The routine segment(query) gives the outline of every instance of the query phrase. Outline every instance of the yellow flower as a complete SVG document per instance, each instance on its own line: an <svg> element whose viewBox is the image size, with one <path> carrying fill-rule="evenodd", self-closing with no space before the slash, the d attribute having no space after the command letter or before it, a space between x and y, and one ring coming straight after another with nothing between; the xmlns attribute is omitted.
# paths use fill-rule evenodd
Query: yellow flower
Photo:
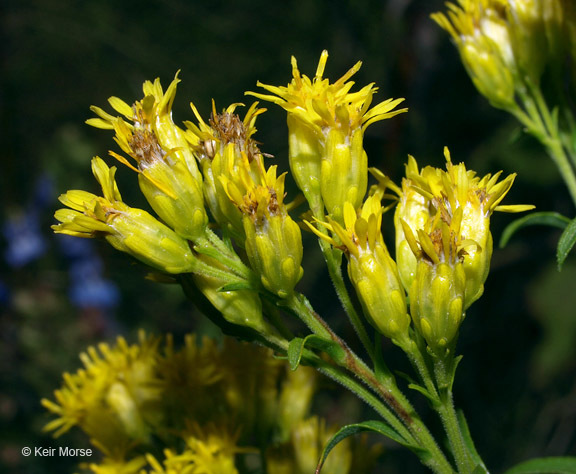
<svg viewBox="0 0 576 474"><path fill-rule="evenodd" d="M229 198L238 208L242 214L243 227L246 238L244 244L251 266L260 277L262 283L265 288L282 298L289 296L304 273L301 264L303 253L300 227L289 216L283 201L285 173L278 177L276 175L276 166L271 166L266 172L262 163L255 177L249 161L245 156L238 164L237 175L220 175L220 181Z"/></svg>
<svg viewBox="0 0 576 474"><path fill-rule="evenodd" d="M202 179L183 130L174 124L171 117L171 109L179 80L176 76L164 95L159 79L153 83L146 81L143 87L145 97L140 101L135 102L132 107L116 97L109 98L110 105L129 120L128 123L120 117L113 117L96 106L91 109L100 117L86 121L92 126L115 130L115 140L124 152L136 161L136 168L125 157L110 151L110 154L129 167L137 171L141 190L156 213L181 236L194 241L203 237L208 219L204 207L202 187Z"/></svg>
<svg viewBox="0 0 576 474"><path fill-rule="evenodd" d="M149 454L147 460L153 469L149 474L237 474L238 471L235 466L235 454L247 450L236 447L238 434L230 432L229 428L222 425L209 424L205 429L194 423L183 436L186 446L180 454L170 449L164 450L165 458L162 466L158 460Z"/></svg>
<svg viewBox="0 0 576 474"><path fill-rule="evenodd" d="M463 63L476 87L495 107L506 109L515 107L514 94L515 81L518 76L517 64L512 48L509 29L506 17L506 2L502 0L458 0L458 4L447 3L449 11L445 13L436 13L430 16L440 26L451 34L459 50Z"/></svg>
<svg viewBox="0 0 576 474"><path fill-rule="evenodd" d="M405 288L409 292L416 271L417 259L408 252L409 244L406 233L401 221L405 221L415 236L421 229L431 234L439 218L449 225L457 212L463 213L460 219L451 230L458 233L457 240L467 248L461 255L466 275L466 295L465 310L482 295L484 282L488 274L492 250L492 237L489 227L491 214L495 211L508 212L522 212L535 208L531 205L500 205L501 202L512 186L516 175L514 173L498 183L501 172L479 178L474 171L467 170L464 164L452 165L449 150L445 147L446 171L428 166L419 171L416 160L410 156L406 171L406 177L403 181L399 204L395 214L396 242L396 258Z"/></svg>
<svg viewBox="0 0 576 474"><path fill-rule="evenodd" d="M344 203L344 227L333 219L321 224L338 237L348 254L348 273L369 320L382 334L401 344L407 340L410 321L407 311L405 293L401 283L396 264L389 254L381 233L381 222L384 209L381 204L382 193L375 193L367 199L358 214L350 202ZM311 230L337 248L340 244L331 237L307 223Z"/></svg>
<svg viewBox="0 0 576 474"><path fill-rule="evenodd" d="M103 197L84 191L72 189L58 199L69 208L56 211L55 218L62 223L51 227L55 232L86 238L102 236L116 249L128 253L144 263L162 271L170 273L185 273L194 270L196 261L187 242L168 227L143 210L129 207L123 202L114 177L116 171L115 167L109 168L98 156L92 160L93 173L102 188Z"/></svg>
<svg viewBox="0 0 576 474"><path fill-rule="evenodd" d="M141 332L139 345L128 345L123 338L119 337L114 348L104 343L95 348L91 347L80 356L85 368L74 374L64 374L64 387L55 391L56 402L41 400L44 406L58 417L46 425L45 431L55 431L57 437L77 425L113 458L123 458L134 441L145 442L154 426L158 426L162 419L159 404L158 378L156 372L156 364L159 339L148 337Z"/></svg>
<svg viewBox="0 0 576 474"><path fill-rule="evenodd" d="M520 212L534 208L529 205L499 205L514 183L514 173L498 183L501 172L479 178L474 171L467 170L464 164L453 165L447 148L445 147L446 171L428 166L419 171L415 158L410 157L403 182L398 205L395 216L396 238L396 257L403 284L409 294L411 315L416 328L425 338L429 346L436 350L446 349L455 339L466 309L482 295L489 268L492 251L492 236L489 228L491 214L495 211Z"/></svg>
<svg viewBox="0 0 576 474"><path fill-rule="evenodd" d="M362 203L367 187L367 157L363 147L363 134L367 127L374 122L386 119L403 112L408 109L393 110L403 99L388 99L369 109L377 88L370 84L355 92L349 92L354 83L348 80L360 69L360 61L332 85L323 76L328 54L323 51L313 80L301 74L298 68L296 59L292 57L293 80L285 87L279 87L257 83L273 95L250 92L246 93L277 104L288 112L290 168L297 184L303 192L316 216L321 215L323 203L331 216L341 221L344 202L349 201L356 208Z"/></svg>
<svg viewBox="0 0 576 474"><path fill-rule="evenodd" d="M80 466L89 469L91 473L96 474L140 474L144 471L140 470L146 465L146 458L140 456L127 461L120 459L106 458L99 464L91 463L86 466Z"/></svg>
<svg viewBox="0 0 576 474"><path fill-rule="evenodd" d="M221 177L233 179L237 174L242 162L246 159L250 164L250 173L255 180L259 174L262 164L263 156L258 148L257 143L252 137L256 131L255 124L256 118L267 110L257 108L257 101L249 108L243 121L235 112L236 108L241 104L233 104L220 114L216 113L216 108L213 101L211 117L208 124L202 119L194 104L190 104L198 122L198 126L190 122L185 122L187 129L186 136L200 162L205 181L204 186L205 197L213 217L223 230L236 238L241 246L244 240L244 234L242 220L242 214L230 200L222 185Z"/></svg>

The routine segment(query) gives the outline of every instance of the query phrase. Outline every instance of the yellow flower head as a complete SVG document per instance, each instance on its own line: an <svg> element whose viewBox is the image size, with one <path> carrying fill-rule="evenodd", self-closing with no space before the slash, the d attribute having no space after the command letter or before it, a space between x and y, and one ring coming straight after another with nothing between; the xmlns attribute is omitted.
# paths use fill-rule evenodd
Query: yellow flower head
<svg viewBox="0 0 576 474"><path fill-rule="evenodd" d="M126 118L128 122L119 117L112 116L99 107L92 106L91 110L99 117L87 120L86 123L98 128L112 130L116 132L115 140L124 152L130 155L137 163L139 168L145 169L158 159L174 161L183 161L198 184L201 185L202 179L192 152L185 137L185 132L173 123L172 116L172 106L176 93L177 85L180 81L177 74L165 93L158 78L153 82L145 81L143 85L144 98L131 106L117 97L110 97L109 102L113 109ZM159 156L155 149L159 145L163 151L163 156ZM113 154L124 163L131 166L126 160ZM149 137L154 134L154 139ZM146 149L151 146L152 150Z"/></svg>
<svg viewBox="0 0 576 474"><path fill-rule="evenodd" d="M328 56L328 51L324 50L321 55L315 75L313 79L301 74L298 68L296 57L291 57L293 80L285 87L269 86L258 81L257 85L276 95L261 94L250 92L246 93L277 104L288 112L307 124L317 133L321 136L326 128L335 128L349 130L361 127L365 130L371 123L389 118L403 112L408 109L392 110L405 99L389 99L369 109L374 95L378 89L373 84L369 84L357 92L351 93L350 90L354 84L350 79L360 68L362 63L358 62L346 73L342 77L332 84L323 76Z"/></svg>
<svg viewBox="0 0 576 474"><path fill-rule="evenodd" d="M64 374L64 387L55 391L56 403L45 399L41 402L50 411L59 417L46 425L45 430L56 432L57 437L77 425L99 445L114 458L122 458L134 441L143 441L147 439L152 428L160 423L158 378L156 372L157 351L159 340L140 333L140 344L130 345L120 336L114 348L102 343L97 348L91 347L80 356L85 368L74 374Z"/></svg>
<svg viewBox="0 0 576 474"><path fill-rule="evenodd" d="M492 237L489 226L493 211L520 212L534 208L528 205L515 205L505 206L500 204L512 185L516 175L510 175L498 183L501 172L480 178L463 164L453 165L447 148L445 148L446 171L428 166L419 171L415 158L410 156L400 194L400 199L395 215L396 237L396 258L404 286L409 293L411 314L416 327L423 335L432 348L446 348L455 338L466 309L482 295L485 281L487 277L492 253Z"/></svg>
<svg viewBox="0 0 576 474"><path fill-rule="evenodd" d="M237 107L244 104L232 104L221 113L217 113L215 104L212 102L212 113L208 124L203 120L194 104L190 104L198 121L198 125L191 122L185 123L188 128L186 136L201 164L204 177L204 189L205 197L211 212L217 222L223 230L232 234L242 244L244 235L243 230L242 215L237 208L230 200L222 184L222 176L233 180L245 160L249 163L249 172L253 180L259 180L263 157L253 136L256 131L255 124L256 118L267 109L257 108L258 102L254 103L248 110L243 120L235 113Z"/></svg>
<svg viewBox="0 0 576 474"><path fill-rule="evenodd" d="M124 461L123 459L105 458L100 464L90 463L87 467L92 474L142 474L142 469L146 464L146 460L143 456L139 456L128 461Z"/></svg>
<svg viewBox="0 0 576 474"><path fill-rule="evenodd" d="M92 126L115 130L115 140L123 151L136 161L136 168L124 157L111 151L110 154L126 165L139 173L140 188L155 212L180 235L186 239L195 240L203 236L208 219L204 207L202 187L202 179L183 130L174 124L171 117L171 109L179 80L177 76L164 94L158 78L154 83L146 81L143 87L145 97L140 101L135 102L131 107L116 96L109 99L111 106L129 120L111 116L98 107L91 108L100 117L86 121Z"/></svg>
<svg viewBox="0 0 576 474"><path fill-rule="evenodd" d="M381 229L382 215L385 209L381 205L382 193L378 192L368 197L358 214L350 202L344 204L344 227L330 217L322 226L331 231L339 240L349 256L348 273L370 322L383 334L396 342L403 343L408 334L410 321L407 311L405 293L400 280L396 264L389 254L383 239ZM336 247L340 247L339 243L332 237L307 223L313 232Z"/></svg>
<svg viewBox="0 0 576 474"><path fill-rule="evenodd" d="M431 16L440 26L451 34L459 50L463 62L470 76L476 87L494 106L506 109L514 106L514 91L515 81L518 75L516 60L513 52L508 23L506 17L507 2L503 0L458 0L458 4L452 3L447 3L448 13L436 13Z"/></svg>
<svg viewBox="0 0 576 474"><path fill-rule="evenodd" d="M253 169L246 155L238 165L237 174L220 175L220 180L231 201L238 207L243 217L244 243L251 266L258 273L265 288L281 297L285 297L292 293L294 287L303 275L301 264L303 253L300 228L289 215L283 201L285 172L277 178L275 165L265 170L261 161L257 163L259 168Z"/></svg>
<svg viewBox="0 0 576 474"><path fill-rule="evenodd" d="M341 221L344 202L349 201L357 208L362 202L367 188L367 158L363 148L363 133L368 126L377 121L387 119L408 109L393 110L403 99L388 99L369 109L377 89L372 83L355 92L350 92L354 82L348 80L360 69L360 61L332 85L323 76L328 54L323 51L313 80L301 74L298 68L296 59L292 57L293 80L285 87L270 86L258 82L258 85L275 95L247 92L257 97L278 104L288 112L290 156L290 166L296 182L309 202L316 216L322 214L322 205L326 205L329 214Z"/></svg>
<svg viewBox="0 0 576 474"><path fill-rule="evenodd" d="M114 177L116 171L115 167L109 168L98 156L92 160L92 171L102 188L103 196L97 196L86 191L72 190L60 196L59 200L70 209L57 210L54 217L62 223L52 226L55 232L81 237L93 237L102 236L116 249L130 254L141 261L159 270L171 273L185 273L194 269L195 259L186 241L171 229L143 210L129 207L123 202Z"/></svg>
<svg viewBox="0 0 576 474"><path fill-rule="evenodd" d="M504 205L500 204L512 186L516 175L512 174L499 182L501 171L493 175L489 174L481 178L472 170L467 170L463 163L452 165L449 151L445 147L446 171L428 166L419 171L415 158L410 156L395 217L397 259L405 288L409 291L416 269L416 256L424 255L432 262L462 262L466 271L467 281L466 308L482 294L484 281L487 277L492 250L492 238L489 227L490 217L494 211L511 212L521 212L534 208L530 205ZM409 234L418 237L421 251L415 251L414 241ZM406 250L411 247L413 256Z"/></svg>

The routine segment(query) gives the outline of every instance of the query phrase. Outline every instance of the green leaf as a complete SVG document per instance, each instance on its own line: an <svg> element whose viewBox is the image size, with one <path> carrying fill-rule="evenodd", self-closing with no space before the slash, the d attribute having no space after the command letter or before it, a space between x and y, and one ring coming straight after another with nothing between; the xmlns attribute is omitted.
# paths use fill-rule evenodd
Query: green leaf
<svg viewBox="0 0 576 474"><path fill-rule="evenodd" d="M551 457L547 458L539 458L530 460L519 464L506 471L504 474L576 474L576 457Z"/></svg>
<svg viewBox="0 0 576 474"><path fill-rule="evenodd" d="M242 281L235 282L224 285L218 289L218 292L223 292L243 290L249 290L258 291L252 286L251 282L250 282L246 280L242 280Z"/></svg>
<svg viewBox="0 0 576 474"><path fill-rule="evenodd" d="M534 225L545 225L558 228L563 229L570 223L570 219L556 212L535 212L515 220L508 225L503 232L500 240L499 247L502 248L506 245L514 234L521 229L527 226Z"/></svg>
<svg viewBox="0 0 576 474"><path fill-rule="evenodd" d="M305 343L305 339L296 337L290 341L287 352L288 360L291 370L293 371L297 369L300 363Z"/></svg>
<svg viewBox="0 0 576 474"><path fill-rule="evenodd" d="M291 370L296 370L300 363L303 351L306 346L322 351L329 355L334 360L337 362L342 362L346 355L344 350L336 342L322 338L314 334L310 334L304 338L295 338L290 341L287 352L289 362Z"/></svg>
<svg viewBox="0 0 576 474"><path fill-rule="evenodd" d="M341 428L338 432L333 435L324 448L323 452L316 469L315 474L319 474L327 457L330 452L339 442L348 437L361 432L370 431L376 432L385 436L395 441L404 446L414 449L418 448L411 445L399 434L391 426L384 422L379 420L372 420L356 424L347 425Z"/></svg>
<svg viewBox="0 0 576 474"><path fill-rule="evenodd" d="M470 433L468 424L462 411L460 409L457 414L458 422L464 441L473 460L476 464L476 468L474 469L473 474L488 474L488 471L482 459L478 453Z"/></svg>
<svg viewBox="0 0 576 474"><path fill-rule="evenodd" d="M558 242L557 253L558 270L560 271L565 260L568 255L576 242L576 218L567 225Z"/></svg>

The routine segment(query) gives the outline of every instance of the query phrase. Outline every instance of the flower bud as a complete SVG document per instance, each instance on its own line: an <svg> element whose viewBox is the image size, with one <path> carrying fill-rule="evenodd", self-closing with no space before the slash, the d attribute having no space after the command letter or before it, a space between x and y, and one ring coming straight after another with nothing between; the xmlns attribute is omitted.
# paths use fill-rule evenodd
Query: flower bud
<svg viewBox="0 0 576 474"><path fill-rule="evenodd" d="M356 208L360 206L367 190L367 155L363 148L363 132L360 128L349 132L352 135L346 135L339 129L332 129L327 132L325 148L321 165L321 191L328 214L337 221L342 222L343 204L348 201Z"/></svg>
<svg viewBox="0 0 576 474"><path fill-rule="evenodd" d="M310 229L320 237L326 240L336 247L344 246L348 254L348 274L355 288L369 322L381 333L395 342L401 343L407 338L410 321L407 311L405 293L397 269L396 264L387 251L381 232L381 221L384 210L381 205L382 194L378 193L368 197L358 215L351 203L345 202L343 219L345 227L330 218L322 225L334 234L334 238L307 223ZM340 240L341 244L335 240L336 236Z"/></svg>
<svg viewBox="0 0 576 474"><path fill-rule="evenodd" d="M482 94L496 107L504 109L515 107L514 95L515 83L518 77L517 61L513 51L510 35L510 25L506 18L506 8L502 0L485 0L478 2L459 0L459 5L448 3L449 10L448 14L436 13L430 16L439 26L449 32L455 42L467 71L478 91Z"/></svg>
<svg viewBox="0 0 576 474"><path fill-rule="evenodd" d="M159 270L174 274L190 272L194 269L196 260L187 242L168 227L143 210L132 208L123 203L114 178L116 167L109 168L98 156L92 160L93 172L102 188L104 197L100 197L84 191L69 191L60 197L60 202L72 209L59 209L54 216L62 223L51 227L57 232L82 237L91 237L102 236L118 250L128 253L144 263Z"/></svg>
<svg viewBox="0 0 576 474"><path fill-rule="evenodd" d="M262 312L262 305L257 292L252 290L221 291L221 289L227 282L217 278L201 274L194 274L192 277L195 284L202 293L210 302L222 315L227 322L234 324L251 328L262 334L266 334L270 333L270 329L264 319ZM214 266L220 266L215 260L202 256L202 260L210 260Z"/></svg>
<svg viewBox="0 0 576 474"><path fill-rule="evenodd" d="M240 165L239 172L232 180L225 176L221 176L221 181L230 199L242 213L245 238L244 244L251 267L258 274L264 287L281 298L289 296L304 273L301 264L303 253L300 228L290 217L283 202L285 173L276 179L276 166L270 167L266 173L262 167L258 180L254 182L250 172L250 164L246 158Z"/></svg>
<svg viewBox="0 0 576 474"><path fill-rule="evenodd" d="M421 259L418 263L416 275L410 293L410 309L416 330L422 335L431 349L440 354L456 337L461 323L464 317L464 300L466 279L461 262L455 264L443 263L433 264Z"/></svg>

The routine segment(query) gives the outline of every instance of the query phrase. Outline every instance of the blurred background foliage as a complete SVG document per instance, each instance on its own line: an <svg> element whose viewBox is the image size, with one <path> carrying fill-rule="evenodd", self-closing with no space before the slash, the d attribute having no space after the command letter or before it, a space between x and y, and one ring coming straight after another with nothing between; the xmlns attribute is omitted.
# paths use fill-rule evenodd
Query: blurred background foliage
<svg viewBox="0 0 576 474"><path fill-rule="evenodd" d="M192 100L207 118L212 97L219 109L246 99L243 92L256 89L256 80L284 86L291 78L290 55L296 56L303 73L313 76L321 50L330 51L326 75L334 80L360 59L364 65L355 78L358 85L375 82L380 89L378 98L405 97L409 113L370 127L365 141L370 162L399 182L408 152L422 164L443 165L442 146L449 145L454 159L483 174L501 170L519 173L507 203L534 203L538 210L575 215L567 192L543 149L504 113L495 110L474 90L447 35L429 19L429 14L444 7L441 0L289 0L284 2L219 0L208 2L189 0L139 1L5 0L0 3L0 153L1 239L0 304L0 471L8 473L72 472L77 459L22 457L22 446L87 446L87 441L72 435L54 441L40 430L49 419L38 403L61 384L61 373L79 368L78 353L88 345L123 334L131 341L140 326L151 332L216 332L183 297L179 288L155 284L145 279L146 270L102 243L55 237L49 229L59 194L69 189L97 189L89 168L90 157L116 148L108 133L85 126L90 104L106 107L106 99L113 94L129 102L141 97L141 82L159 77L166 87L179 69L181 80L174 109L176 123L193 118L188 102ZM465 411L478 448L493 473L531 456L576 454L576 291L576 261L571 257L560 274L556 271L554 257L558 231L536 227L524 229L505 249L496 250L484 297L470 309L461 331L459 349L465 356L455 381L456 404ZM306 237L305 276L299 287L342 336L355 340L332 293L314 238ZM287 170L287 135L284 112L272 107L257 123L263 151L273 154L281 170ZM332 420L358 421L372 417L371 411L327 390L316 402L317 410ZM411 454L388 443L376 473L425 472ZM132 172L122 167L118 174L123 198L132 205L143 206ZM384 342L389 366L403 369L406 365L394 347ZM495 242L512 217L500 214L493 219Z"/></svg>

